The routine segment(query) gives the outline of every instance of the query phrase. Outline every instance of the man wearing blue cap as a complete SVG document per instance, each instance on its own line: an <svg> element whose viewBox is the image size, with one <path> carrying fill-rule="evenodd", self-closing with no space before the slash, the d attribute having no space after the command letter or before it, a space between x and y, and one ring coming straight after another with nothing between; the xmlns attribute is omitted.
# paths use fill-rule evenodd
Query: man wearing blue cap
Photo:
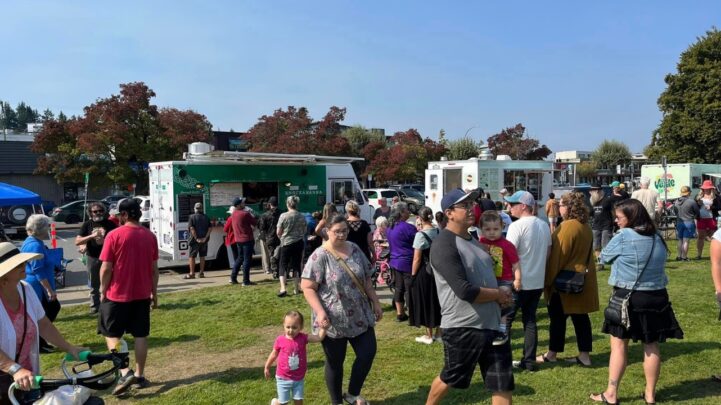
<svg viewBox="0 0 721 405"><path fill-rule="evenodd" d="M493 261L477 240L470 237L467 229L474 224L473 203L478 194L474 191L469 193L456 189L443 196L440 206L448 220L446 228L442 230L431 245L430 260L433 271L441 307L444 351L444 366L440 374L432 383L426 404L439 404L450 388L468 389L476 366L480 367L486 388L492 392L493 404L510 404L515 385L511 365L511 353L510 342L494 347L493 342L499 328L501 315L500 306L507 306L513 301L510 291L498 289Z"/></svg>
<svg viewBox="0 0 721 405"><path fill-rule="evenodd" d="M517 296L513 312L507 316L507 329L510 333L512 323L519 308L522 313L522 321L524 332L524 341L523 356L521 360L513 363L514 367L530 371L537 371L536 358L538 339L536 320L537 307L544 287L546 261L551 244L550 228L546 223L535 216L536 200L530 192L521 190L503 199L510 205L510 214L518 219L510 225L506 237L516 248L521 261L522 287Z"/></svg>

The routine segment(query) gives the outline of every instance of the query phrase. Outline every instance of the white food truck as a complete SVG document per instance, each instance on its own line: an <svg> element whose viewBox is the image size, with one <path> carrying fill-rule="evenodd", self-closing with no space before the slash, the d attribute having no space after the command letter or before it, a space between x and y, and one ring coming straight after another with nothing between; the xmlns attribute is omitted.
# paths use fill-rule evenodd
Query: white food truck
<svg viewBox="0 0 721 405"><path fill-rule="evenodd" d="M189 257L188 243L189 239L188 218L193 212L194 203L201 202L213 225L208 247L208 260L220 259L212 264L217 268L227 268L227 257L223 234L223 226L228 217L227 211L235 198L243 196L247 199L246 205L259 217L269 197L276 197L281 211L286 211L285 201L288 196L295 195L300 198L299 211L309 213L322 210L324 203L333 203L339 211L343 213L345 203L350 199L356 200L361 208L361 217L371 223L373 212L360 190L361 188L350 163L361 158L309 155L214 151L206 143L192 143L182 161L155 162L149 165L149 192L151 203L150 229L156 235L161 253L172 256L172 260L183 260ZM261 253L256 245L256 254Z"/></svg>
<svg viewBox="0 0 721 405"><path fill-rule="evenodd" d="M511 160L504 156L499 156L500 160L488 160L473 158L466 160L449 161L445 160L429 162L425 174L425 192L426 204L436 212L441 210L440 203L444 194L454 189L472 190L480 187L486 192L490 193L491 199L495 201L500 200L500 190L504 188L511 194L519 190L523 190L531 192L537 200L539 217L545 217L545 211L543 207L553 186L553 161L541 161Z"/></svg>

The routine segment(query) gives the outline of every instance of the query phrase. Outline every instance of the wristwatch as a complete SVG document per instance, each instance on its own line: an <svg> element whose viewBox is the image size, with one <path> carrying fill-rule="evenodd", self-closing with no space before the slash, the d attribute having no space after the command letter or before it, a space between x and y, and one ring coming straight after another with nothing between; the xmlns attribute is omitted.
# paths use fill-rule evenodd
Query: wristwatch
<svg viewBox="0 0 721 405"><path fill-rule="evenodd" d="M20 370L22 369L22 366L20 364L16 363L15 363L8 369L8 373L11 377L12 376Z"/></svg>

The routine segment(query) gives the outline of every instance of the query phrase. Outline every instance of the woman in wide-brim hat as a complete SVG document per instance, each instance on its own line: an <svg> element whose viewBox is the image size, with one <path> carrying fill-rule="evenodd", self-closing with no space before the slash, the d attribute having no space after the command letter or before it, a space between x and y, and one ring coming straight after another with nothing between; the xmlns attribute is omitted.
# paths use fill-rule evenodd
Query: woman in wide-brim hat
<svg viewBox="0 0 721 405"><path fill-rule="evenodd" d="M697 234L697 260L701 259L705 241L710 241L712 236L717 228L717 220L721 206L721 199L717 194L716 189L711 180L705 180L700 188L701 189L696 197L696 202L698 203L700 212L699 217L696 222Z"/></svg>
<svg viewBox="0 0 721 405"><path fill-rule="evenodd" d="M32 287L24 281L26 261L41 259L43 255L35 253L23 253L11 243L4 242L0 244L0 391L7 392L9 385L16 381L22 390L28 390L32 387L33 376L39 374L39 337L41 336L62 350L72 354L77 358L77 354L83 349L72 345L65 340L57 329L48 319L39 300ZM7 396L3 395L0 400L1 404L9 404ZM25 338L17 339L18 335Z"/></svg>

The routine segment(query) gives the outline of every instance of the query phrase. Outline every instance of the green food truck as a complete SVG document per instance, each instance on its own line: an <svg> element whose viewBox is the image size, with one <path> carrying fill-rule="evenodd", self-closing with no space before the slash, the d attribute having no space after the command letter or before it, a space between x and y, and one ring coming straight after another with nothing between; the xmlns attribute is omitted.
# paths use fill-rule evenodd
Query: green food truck
<svg viewBox="0 0 721 405"><path fill-rule="evenodd" d="M285 211L285 199L293 194L300 198L298 210L305 213L322 210L324 204L333 203L339 211L343 213L345 203L352 198L361 206L361 217L371 224L373 212L360 190L360 186L350 162L363 159L349 157L220 151L213 151L210 145L203 143L192 143L182 161L155 162L149 165L149 190L151 205L150 229L157 237L160 251L176 260L188 259L189 252L188 245L189 238L188 219L196 202L201 202L213 226L208 248L208 260L219 259L212 264L219 269L228 264L228 257L224 243L223 226L229 216L227 212L236 197L245 197L247 206L258 218L262 213L270 197L277 197L281 211ZM256 245L256 254L261 252Z"/></svg>

